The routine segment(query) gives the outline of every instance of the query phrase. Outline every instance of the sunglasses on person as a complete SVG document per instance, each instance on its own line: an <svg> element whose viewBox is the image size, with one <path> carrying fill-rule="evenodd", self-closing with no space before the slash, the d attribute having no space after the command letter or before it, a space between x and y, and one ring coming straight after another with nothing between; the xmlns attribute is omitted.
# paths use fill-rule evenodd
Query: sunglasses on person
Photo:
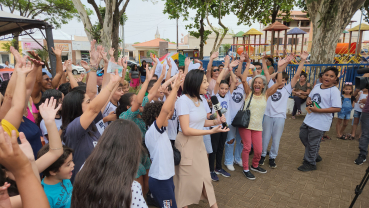
<svg viewBox="0 0 369 208"><path fill-rule="evenodd" d="M352 82L346 82L343 84L348 85L352 85Z"/></svg>
<svg viewBox="0 0 369 208"><path fill-rule="evenodd" d="M104 73L100 72L102 73L98 73L97 76L100 77L104 75Z"/></svg>
<svg viewBox="0 0 369 208"><path fill-rule="evenodd" d="M219 71L219 69L213 69L213 72Z"/></svg>

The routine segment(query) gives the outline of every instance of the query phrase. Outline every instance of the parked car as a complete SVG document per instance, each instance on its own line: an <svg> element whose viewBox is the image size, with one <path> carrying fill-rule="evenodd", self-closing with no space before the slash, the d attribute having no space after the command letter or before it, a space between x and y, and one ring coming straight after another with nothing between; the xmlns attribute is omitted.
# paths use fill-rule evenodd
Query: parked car
<svg viewBox="0 0 369 208"><path fill-rule="evenodd" d="M131 60L127 60L127 64L131 69L133 65L137 65L138 68L140 66L140 64L136 62Z"/></svg>

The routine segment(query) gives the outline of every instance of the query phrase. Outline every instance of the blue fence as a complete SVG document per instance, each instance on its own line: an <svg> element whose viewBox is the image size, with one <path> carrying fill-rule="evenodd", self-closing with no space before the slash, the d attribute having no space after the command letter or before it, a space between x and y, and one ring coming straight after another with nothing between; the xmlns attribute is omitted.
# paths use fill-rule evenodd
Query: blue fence
<svg viewBox="0 0 369 208"><path fill-rule="evenodd" d="M335 67L339 69L340 71L339 77L340 81L339 84L339 88L341 88L343 82L352 82L354 86L355 84L355 77L358 76L362 76L362 74L357 74L357 70L361 68L369 68L369 63L364 63L366 64L305 64L303 69L308 75L307 80L312 84L314 84L319 73L324 71L326 67ZM298 64L291 64L287 66L286 71L288 74L291 80L292 78L295 74L297 70L298 66ZM204 69L206 70L209 60L202 60ZM225 61L213 61L213 66L217 66L223 63ZM243 71L245 68L247 63L243 63ZM275 63L273 68L277 69L277 64Z"/></svg>

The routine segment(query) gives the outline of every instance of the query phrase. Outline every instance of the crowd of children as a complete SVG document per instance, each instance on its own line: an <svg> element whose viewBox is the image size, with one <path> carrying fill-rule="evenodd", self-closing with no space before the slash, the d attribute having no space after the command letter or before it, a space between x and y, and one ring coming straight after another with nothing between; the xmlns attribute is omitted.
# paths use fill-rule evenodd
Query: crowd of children
<svg viewBox="0 0 369 208"><path fill-rule="evenodd" d="M333 67L326 68L320 75L319 82L311 87L302 68L309 53L305 52L300 55L301 61L293 76L284 71L294 57L293 53L279 60L275 70L272 61L264 54L261 63L251 61L245 52L238 58L226 56L222 65L212 66L219 53L212 53L205 73L201 62L199 70L190 68L191 60L186 58L184 66L178 67L178 73L172 76L172 65L169 59L162 65L151 55L153 62L152 69L143 61L141 67L133 65L129 72L130 84L124 80L128 66L125 58L116 61L113 56L114 50L109 50L110 60L105 48L91 41L90 63L80 62L88 73L84 80L77 80L72 72L71 61L61 62L62 46L53 49L57 59L56 75L52 79L42 72L43 61L31 51L32 58L20 55L12 46L11 51L16 61L14 73L9 81L1 83L0 91L3 96L0 111L1 126L0 133L1 190L6 192L0 203L4 207L134 207L145 208L149 203L158 207L185 207L199 202L200 198L207 199L210 207L218 208L212 181L220 181L218 176L231 177L230 171L235 171L234 164L241 166L246 179L255 180L255 176L251 171L264 174L268 171L263 168L267 155L269 168L277 168L276 160L286 118L288 98L293 94L295 103L292 116L301 114L301 104L306 103L308 112L300 128L300 140L305 147L304 160L298 171L311 171L317 169L316 163L322 160L319 154L320 143L324 134L331 127L333 114L337 112L338 120L336 125L337 137L346 140L354 139L361 114L365 115L368 90L354 89L352 83L344 82L341 95L336 85L339 70ZM232 124L238 111L250 110L248 128L236 128ZM368 141L360 142L360 154L355 163L362 164L366 159ZM108 73L109 61L118 64L124 70ZM351 134L344 133L352 114L354 118ZM254 155L250 166L248 157L252 149ZM104 62L104 70L98 70L99 63ZM129 85L139 93L129 93ZM225 154L224 169L221 162ZM213 106L211 100L220 103ZM272 139L271 150L267 152ZM363 131L363 138L368 135Z"/></svg>

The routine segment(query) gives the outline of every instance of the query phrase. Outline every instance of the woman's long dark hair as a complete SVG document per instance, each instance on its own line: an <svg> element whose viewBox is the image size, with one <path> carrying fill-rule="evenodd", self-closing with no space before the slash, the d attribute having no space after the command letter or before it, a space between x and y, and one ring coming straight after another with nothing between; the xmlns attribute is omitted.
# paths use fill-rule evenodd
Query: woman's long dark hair
<svg viewBox="0 0 369 208"><path fill-rule="evenodd" d="M182 92L183 94L187 94L191 97L195 97L202 101L202 100L199 93L200 92L200 88L202 84L204 77L204 71L199 69L196 69L189 72L188 72L185 78L183 86L183 90Z"/></svg>
<svg viewBox="0 0 369 208"><path fill-rule="evenodd" d="M116 115L118 119L120 115L120 114L128 110L131 105L132 99L132 95L133 97L134 93L125 93L119 100L119 105L116 109Z"/></svg>
<svg viewBox="0 0 369 208"><path fill-rule="evenodd" d="M82 115L83 113L82 108L82 104L85 97L85 91L78 89L77 90L73 90L66 95L63 100L62 106L63 106L61 113L62 121L62 128L60 128L64 131L71 122L76 118Z"/></svg>
<svg viewBox="0 0 369 208"><path fill-rule="evenodd" d="M131 205L131 187L136 175L138 169L142 147L141 131L135 123L131 121L122 119L118 119L110 124L105 130L103 134L100 138L98 144L87 159L83 167L76 176L74 184L71 204L71 208L80 208L84 207L93 208L107 207L116 208L129 208Z"/></svg>
<svg viewBox="0 0 369 208"><path fill-rule="evenodd" d="M131 70L134 71L138 71L138 68L136 64L134 64L131 66Z"/></svg>

